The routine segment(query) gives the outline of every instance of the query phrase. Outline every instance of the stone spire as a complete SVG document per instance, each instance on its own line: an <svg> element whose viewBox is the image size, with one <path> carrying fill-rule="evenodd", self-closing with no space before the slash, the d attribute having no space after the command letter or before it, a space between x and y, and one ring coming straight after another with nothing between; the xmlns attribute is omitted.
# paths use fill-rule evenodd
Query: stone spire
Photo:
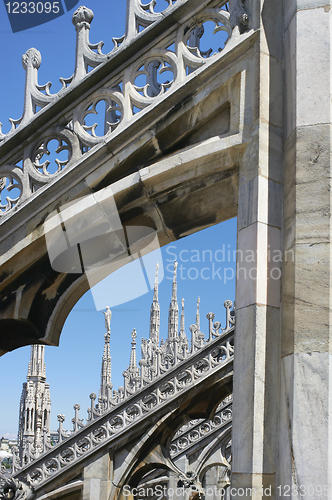
<svg viewBox="0 0 332 500"><path fill-rule="evenodd" d="M186 356L188 352L188 339L185 330L185 325L184 304L184 298L182 298L181 305L182 309L181 310L181 317L180 324L179 341L180 339L179 345L179 349L183 356Z"/></svg>
<svg viewBox="0 0 332 500"><path fill-rule="evenodd" d="M28 371L27 380L36 380L34 379L42 380L46 380L46 371L44 359L44 353L45 345L31 345L31 355L28 367Z"/></svg>
<svg viewBox="0 0 332 500"><path fill-rule="evenodd" d="M124 378L125 392L130 391L135 391L138 387L140 379L140 371L137 364L136 355L136 339L137 333L135 329L131 333L132 338L131 347L130 362L128 368L123 373Z"/></svg>
<svg viewBox="0 0 332 500"><path fill-rule="evenodd" d="M172 339L176 337L178 332L178 313L177 290L177 282L176 275L178 263L175 260L174 265L174 271L172 289L172 295L171 302L169 308L168 332L168 339Z"/></svg>
<svg viewBox="0 0 332 500"><path fill-rule="evenodd" d="M19 419L18 439L19 457L25 462L31 458L31 452L35 458L43 452L44 442L43 444L44 434L49 438L50 432L50 421L51 403L49 385L46 381L46 372L44 358L45 345L32 345L30 361L28 367L27 382L23 383L22 393L20 402Z"/></svg>
<svg viewBox="0 0 332 500"><path fill-rule="evenodd" d="M182 308L181 313L180 330L180 337L182 337L186 335L185 330L185 324L184 307L184 298L182 298L181 304Z"/></svg>
<svg viewBox="0 0 332 500"><path fill-rule="evenodd" d="M131 334L132 337L131 348L130 363L128 368L128 372L131 374L139 374L139 369L137 364L136 355L136 339L137 333L135 329L134 329Z"/></svg>
<svg viewBox="0 0 332 500"><path fill-rule="evenodd" d="M106 312L103 311L105 318L105 326L106 332L104 336L105 341L104 346L102 361L101 374L101 384L99 394L99 401L101 402L107 398L107 388L112 387L111 380L111 366L110 343L110 331L111 311L107 305Z"/></svg>
<svg viewBox="0 0 332 500"><path fill-rule="evenodd" d="M152 301L150 312L150 332L149 336L152 342L159 345L159 339L160 317L160 307L158 299L158 273L159 265L157 261L156 268L154 288L153 303Z"/></svg>
<svg viewBox="0 0 332 500"><path fill-rule="evenodd" d="M200 305L200 298L199 296L197 300L197 304L196 321L197 331L199 331L200 327L200 313L199 309Z"/></svg>

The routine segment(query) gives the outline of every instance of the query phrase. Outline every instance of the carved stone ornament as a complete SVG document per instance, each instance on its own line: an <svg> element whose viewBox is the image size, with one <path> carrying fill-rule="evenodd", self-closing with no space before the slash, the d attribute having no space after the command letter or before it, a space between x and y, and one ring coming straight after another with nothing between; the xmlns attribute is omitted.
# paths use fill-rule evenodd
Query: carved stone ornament
<svg viewBox="0 0 332 500"><path fill-rule="evenodd" d="M92 10L84 6L80 6L74 13L72 19L74 26L76 26L82 23L86 23L90 25L93 19L94 15Z"/></svg>
<svg viewBox="0 0 332 500"><path fill-rule="evenodd" d="M55 176L62 176L62 170L71 168L93 147L122 133L127 126L138 119L138 114L173 92L177 86L183 85L194 71L201 71L211 58L222 57L223 50L241 41L241 35L248 31L250 24L244 0L219 0L208 8L204 6L189 19L184 19L173 27L166 44L164 38L158 39L142 54L138 51L137 56L125 69L116 67L112 70L109 79L87 96L83 95L68 115L68 121L48 128L38 140L32 135L18 158L11 158L6 165L0 165L0 191L1 195L0 212L1 222L13 215L18 207L47 183L55 181ZM155 11L156 0L144 4L139 0L129 0L127 12L126 32L123 37L113 39L115 48L107 54L102 53L103 41L93 45L89 39L90 24L94 17L92 9L81 5L73 14L72 21L76 30L76 55L74 72L70 78L60 78L62 89L55 94L51 93L51 81L41 86L38 82L38 70L41 65L41 53L35 48L29 48L21 58L26 74L23 115L18 119L10 118L11 128L8 133L2 133L0 124L0 145L31 123L39 112L63 98L70 88L89 76L89 72L113 58L113 52L126 51L131 42L142 35L143 31L177 9L179 4L176 0L166 0L165 12ZM206 29L211 21L214 25L212 36L217 38L220 31L228 35L223 39L223 47L217 47L213 42L208 50L203 50L206 44L203 37L210 45ZM54 139L58 141L55 160L47 145ZM199 342L199 328L194 337L195 343ZM22 168L18 169L16 163L22 161ZM92 115L99 115L95 122ZM5 177L6 187L2 184ZM182 345L177 351L184 350ZM169 352L174 347L169 345Z"/></svg>
<svg viewBox="0 0 332 500"><path fill-rule="evenodd" d="M237 27L241 33L247 29L249 25L249 18L244 6L244 0L230 0L229 4L230 10L230 21L233 29Z"/></svg>
<svg viewBox="0 0 332 500"><path fill-rule="evenodd" d="M14 478L7 478L9 479L4 479L4 483L0 490L0 499L7 500L32 500L36 496L33 488L26 483Z"/></svg>
<svg viewBox="0 0 332 500"><path fill-rule="evenodd" d="M41 64L41 54L38 50L34 48L29 48L26 52L22 57L22 63L23 67L26 71L29 65L29 62L34 68L39 69L39 68Z"/></svg>

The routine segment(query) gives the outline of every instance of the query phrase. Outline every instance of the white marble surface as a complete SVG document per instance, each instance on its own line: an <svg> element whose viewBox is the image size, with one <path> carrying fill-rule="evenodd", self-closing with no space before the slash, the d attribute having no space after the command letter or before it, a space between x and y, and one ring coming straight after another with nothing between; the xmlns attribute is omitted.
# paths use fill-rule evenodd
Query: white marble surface
<svg viewBox="0 0 332 500"><path fill-rule="evenodd" d="M278 357L279 347L278 337L279 325L279 310L275 308L255 305L244 308L237 311L237 334L235 338L234 380L233 427L237 432L233 432L232 449L233 458L232 469L234 473L248 474L253 473L258 474L275 472L276 437L277 429L277 413L276 413L278 393L274 385L278 380L279 361Z"/></svg>
<svg viewBox="0 0 332 500"><path fill-rule="evenodd" d="M329 9L321 7L316 9L300 10L296 12L285 32L285 67L287 103L286 107L287 119L287 137L296 126L303 126L330 122L330 109L329 105L330 87L330 39L331 21Z"/></svg>
<svg viewBox="0 0 332 500"><path fill-rule="evenodd" d="M291 485L295 488L306 487L316 488L314 496L309 491L301 498L331 498L319 493L319 486L325 487L331 483L331 464L330 460L332 443L331 436L331 402L332 392L330 382L332 367L332 356L326 353L312 352L314 353L297 353L286 356L282 359L281 376L281 398L279 428L279 476L276 483L283 485ZM293 493L292 498L297 497Z"/></svg>
<svg viewBox="0 0 332 500"><path fill-rule="evenodd" d="M330 0L285 0L284 4L285 14L284 19L285 28L287 28L293 17L297 11L302 10L306 10L320 8L324 8L328 10L330 9Z"/></svg>
<svg viewBox="0 0 332 500"><path fill-rule="evenodd" d="M261 223L254 223L238 232L238 238L237 283L236 298L237 309L256 303L260 305L270 305L276 307L280 307L280 282L281 272L280 270L281 262L272 260L281 257L280 252L280 229Z"/></svg>

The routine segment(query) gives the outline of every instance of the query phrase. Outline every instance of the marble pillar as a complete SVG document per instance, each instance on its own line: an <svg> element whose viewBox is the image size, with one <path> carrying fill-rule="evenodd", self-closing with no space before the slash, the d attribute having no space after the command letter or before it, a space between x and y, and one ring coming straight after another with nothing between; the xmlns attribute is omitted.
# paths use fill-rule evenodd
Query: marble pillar
<svg viewBox="0 0 332 500"><path fill-rule="evenodd" d="M240 172L238 231L238 257L252 249L255 261L238 262L236 349L234 380L232 498L331 498L331 364L331 249L330 245L331 223L331 6L327 0L287 0L283 3L270 0L247 1L253 28L261 30L251 82L258 91L254 119L250 129L251 138L256 133L256 146L252 142ZM282 263L275 259L279 250L282 255Z"/></svg>

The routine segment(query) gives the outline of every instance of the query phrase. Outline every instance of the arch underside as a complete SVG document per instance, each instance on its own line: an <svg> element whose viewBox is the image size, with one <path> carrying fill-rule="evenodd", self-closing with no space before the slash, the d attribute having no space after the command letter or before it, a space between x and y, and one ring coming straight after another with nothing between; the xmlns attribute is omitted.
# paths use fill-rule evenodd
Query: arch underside
<svg viewBox="0 0 332 500"><path fill-rule="evenodd" d="M2 224L11 236L0 243L4 257L1 269L0 308L0 352L4 353L24 345L40 343L57 345L65 319L76 303L91 285L84 268L75 269L75 273L61 272L50 261L45 222L65 206L70 206L71 211L66 222L77 228L77 242L84 242L88 257L94 254L93 279L96 283L125 263L133 253L126 236L130 228L145 228L157 236L161 246L228 219L237 215L239 180L239 170L247 144L243 140L240 120L241 94L243 90L244 72L235 67L232 76L214 78L207 83L195 89L188 86L181 102L176 103L161 119L155 115L153 128L146 119L140 136L128 142L128 130L123 146L117 146L119 152L111 154L108 148L96 148L96 159L92 153L79 166L81 174L78 178L73 167L67 174L65 183L61 177L44 191L44 207L39 203L38 196L25 204ZM100 205L105 214L114 201L121 226L114 231L103 231L102 222L96 235L93 228L94 215L90 200ZM122 248L110 256L102 250L110 246L112 238L121 242ZM135 248L150 245L138 230L134 244ZM104 265L107 260L112 261L110 265Z"/></svg>

